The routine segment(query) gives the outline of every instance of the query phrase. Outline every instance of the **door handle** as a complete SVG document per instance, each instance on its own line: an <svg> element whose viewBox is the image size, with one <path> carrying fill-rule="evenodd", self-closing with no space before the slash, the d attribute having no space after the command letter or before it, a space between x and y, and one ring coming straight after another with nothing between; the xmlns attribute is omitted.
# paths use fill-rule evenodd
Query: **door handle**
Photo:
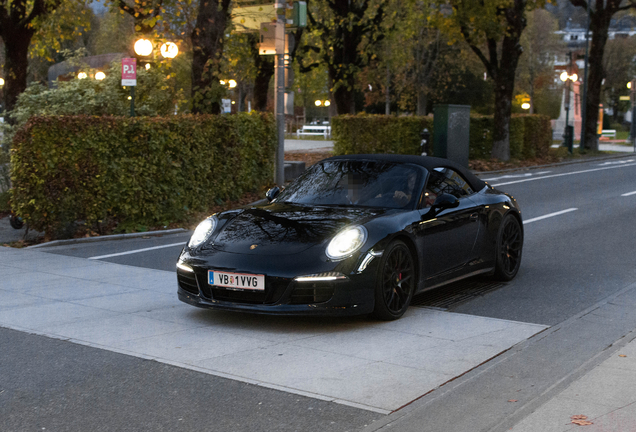
<svg viewBox="0 0 636 432"><path fill-rule="evenodd" d="M474 213L470 215L470 220L473 221L477 221L478 219L478 213Z"/></svg>

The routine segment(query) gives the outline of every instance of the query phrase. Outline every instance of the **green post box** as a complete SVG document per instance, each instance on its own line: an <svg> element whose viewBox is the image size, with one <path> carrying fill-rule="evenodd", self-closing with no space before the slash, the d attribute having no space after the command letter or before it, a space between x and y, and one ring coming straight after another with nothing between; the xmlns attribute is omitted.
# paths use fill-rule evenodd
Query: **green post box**
<svg viewBox="0 0 636 432"><path fill-rule="evenodd" d="M465 167L468 167L469 157L470 105L458 105L445 104L434 106L434 123L433 156L449 159Z"/></svg>

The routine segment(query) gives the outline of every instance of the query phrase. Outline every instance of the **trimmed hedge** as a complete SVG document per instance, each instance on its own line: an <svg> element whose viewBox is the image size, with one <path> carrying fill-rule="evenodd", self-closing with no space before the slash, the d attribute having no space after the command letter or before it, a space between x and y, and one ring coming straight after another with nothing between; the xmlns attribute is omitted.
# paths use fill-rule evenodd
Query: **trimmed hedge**
<svg viewBox="0 0 636 432"><path fill-rule="evenodd" d="M332 135L335 141L334 154L381 153L419 154L420 132L426 127L433 135L433 117L398 117L377 115L337 116L332 119ZM541 115L512 115L510 123L510 153L512 159L521 159L546 156L552 142L552 131L549 117ZM494 125L492 116L470 115L469 159L490 159L492 150ZM432 137L429 150L433 150Z"/></svg>
<svg viewBox="0 0 636 432"><path fill-rule="evenodd" d="M552 131L550 117L545 115L528 115L523 116L525 124L525 130L523 148L524 158L544 157L548 156L549 151L552 144Z"/></svg>
<svg viewBox="0 0 636 432"><path fill-rule="evenodd" d="M181 219L191 210L201 211L219 200L234 199L246 192L270 183L273 177L276 130L273 116L266 114L243 114L228 116L184 116L127 118L76 116L32 118L14 137L12 153L12 202L14 211L28 221L31 227L55 237L71 235L75 221L82 221L90 227L107 219L113 219L127 226L162 224Z"/></svg>
<svg viewBox="0 0 636 432"><path fill-rule="evenodd" d="M420 134L424 128L427 128L433 137L433 117L399 117L380 115L344 115L332 118L332 136L334 140L334 155L388 153L405 154L420 154ZM432 152L432 140L429 147Z"/></svg>

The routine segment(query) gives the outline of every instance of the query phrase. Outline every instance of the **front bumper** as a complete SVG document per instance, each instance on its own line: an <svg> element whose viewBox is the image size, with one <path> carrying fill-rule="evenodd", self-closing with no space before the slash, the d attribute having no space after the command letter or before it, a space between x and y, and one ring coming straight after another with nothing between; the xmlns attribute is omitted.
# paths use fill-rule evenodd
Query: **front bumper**
<svg viewBox="0 0 636 432"><path fill-rule="evenodd" d="M177 268L178 290L178 297L181 301L197 307L279 315L358 315L372 312L374 307L374 298L375 276L379 259L372 260L362 272L358 272L360 257L354 257L338 262L308 260L304 253L294 257L292 262L275 257L258 257L218 252L204 259L182 254L182 261L195 271L189 272ZM265 274L265 291L232 290L209 285L207 274L210 269L222 270L240 273ZM344 274L348 278L335 281L301 282L294 280L294 277L334 271Z"/></svg>

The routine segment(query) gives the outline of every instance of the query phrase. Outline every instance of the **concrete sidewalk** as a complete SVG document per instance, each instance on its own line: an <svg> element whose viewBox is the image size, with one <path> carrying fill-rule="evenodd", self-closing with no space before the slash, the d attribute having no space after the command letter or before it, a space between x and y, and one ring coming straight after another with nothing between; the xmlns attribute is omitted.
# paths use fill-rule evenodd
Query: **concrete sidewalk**
<svg viewBox="0 0 636 432"><path fill-rule="evenodd" d="M563 432L575 430L594 432L636 432L636 339L636 334L627 335L632 341L612 353L610 357L601 362L595 367L512 428L512 432Z"/></svg>
<svg viewBox="0 0 636 432"><path fill-rule="evenodd" d="M412 307L402 319L391 322L379 322L363 316L354 318L278 317L205 310L186 305L176 298L176 272L154 270L29 250L0 247L0 326L108 350L265 387L385 414L395 411L538 333L546 326Z"/></svg>

